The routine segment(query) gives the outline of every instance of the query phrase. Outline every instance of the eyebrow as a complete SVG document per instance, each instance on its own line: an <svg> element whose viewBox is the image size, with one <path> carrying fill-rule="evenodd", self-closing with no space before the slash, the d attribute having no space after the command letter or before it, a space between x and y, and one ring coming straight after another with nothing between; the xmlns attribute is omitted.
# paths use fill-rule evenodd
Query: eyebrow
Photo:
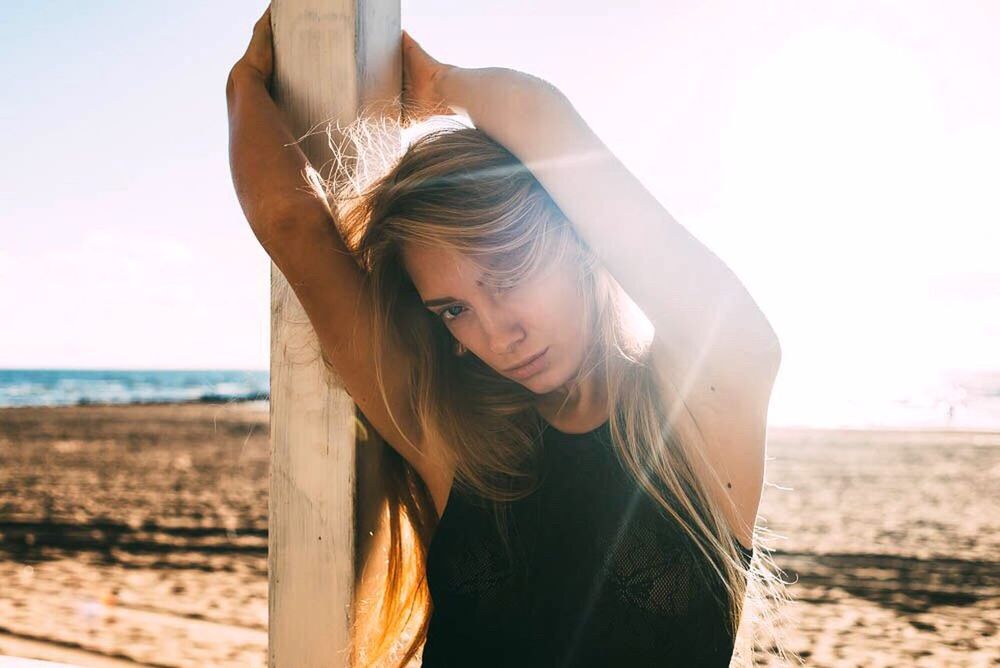
<svg viewBox="0 0 1000 668"><path fill-rule="evenodd" d="M456 298L449 296L438 298L425 301L423 303L427 308L431 307L443 305L451 302L460 301ZM477 280L475 284L482 286L483 284L481 280Z"/></svg>
<svg viewBox="0 0 1000 668"><path fill-rule="evenodd" d="M437 306L452 302L458 300L452 297L444 297L440 298L426 301L423 302L425 306L430 307Z"/></svg>

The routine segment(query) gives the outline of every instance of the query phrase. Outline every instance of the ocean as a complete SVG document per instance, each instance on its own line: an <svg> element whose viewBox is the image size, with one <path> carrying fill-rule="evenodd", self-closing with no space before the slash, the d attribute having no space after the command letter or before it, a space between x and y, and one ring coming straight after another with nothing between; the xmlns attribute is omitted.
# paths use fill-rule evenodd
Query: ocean
<svg viewBox="0 0 1000 668"><path fill-rule="evenodd" d="M0 369L0 407L25 406L183 402L214 402L267 400L269 395L269 372L261 370L83 370L61 369Z"/></svg>
<svg viewBox="0 0 1000 668"><path fill-rule="evenodd" d="M943 429L1000 431L1000 371L941 373L930 382L878 387L871 383L850 387L809 385L797 378L790 378L777 386L769 409L768 424L773 427ZM0 369L0 407L24 406L182 402L218 402L268 400L270 374L264 370L144 370Z"/></svg>

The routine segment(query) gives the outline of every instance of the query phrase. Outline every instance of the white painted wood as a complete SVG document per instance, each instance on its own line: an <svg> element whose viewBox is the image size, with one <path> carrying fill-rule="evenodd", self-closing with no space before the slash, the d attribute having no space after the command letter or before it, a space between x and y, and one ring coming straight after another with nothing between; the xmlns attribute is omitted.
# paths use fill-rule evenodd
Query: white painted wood
<svg viewBox="0 0 1000 668"><path fill-rule="evenodd" d="M271 364L271 468L269 512L269 666L302 668L351 665L350 633L356 577L357 534L367 535L369 526L356 526L356 517L369 518L379 492L369 481L378 460L356 460L353 402L336 379L331 379L320 359L318 341L299 302L278 269L272 263ZM337 120L344 126L369 102L394 99L400 92L401 81L399 0L272 0L272 21L275 49L275 98L294 137L301 137L321 123ZM331 157L324 135L300 143L312 164L321 170ZM355 496L356 471L362 471L362 485ZM364 453L378 454L379 447L366 447Z"/></svg>

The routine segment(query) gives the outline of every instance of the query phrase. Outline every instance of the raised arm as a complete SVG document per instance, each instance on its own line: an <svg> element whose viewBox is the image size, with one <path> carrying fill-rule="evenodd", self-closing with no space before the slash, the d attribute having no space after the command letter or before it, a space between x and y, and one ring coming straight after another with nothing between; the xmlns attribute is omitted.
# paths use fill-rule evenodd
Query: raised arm
<svg viewBox="0 0 1000 668"><path fill-rule="evenodd" d="M474 125L513 153L527 166L629 296L635 301L655 327L650 357L664 393L665 409L688 425L692 416L695 428L684 430L700 442L709 465L727 485L713 483L711 470L705 471L711 494L716 495L742 543L749 544L762 489L767 414L771 391L780 361L778 338L763 313L729 267L676 221L597 137L562 93L546 81L515 70L496 67L469 69L436 63L412 40L403 40L411 59L434 71L433 94L453 110L467 114ZM687 411L675 412L679 398Z"/></svg>
<svg viewBox="0 0 1000 668"><path fill-rule="evenodd" d="M779 355L778 339L766 318L738 278L723 261L679 224L587 125L564 94L548 82L528 74L504 68L465 69L451 66L443 74L438 88L454 109L466 112L474 124L522 160L602 260L609 270L651 321L674 356L713 350L719 354L745 354L775 361Z"/></svg>
<svg viewBox="0 0 1000 668"><path fill-rule="evenodd" d="M297 146L269 92L270 78L270 18L267 12L256 25L248 54L233 67L226 86L229 121L229 155L233 182L243 211L257 239L288 281L307 314L319 340L323 353L335 368L350 395L382 437L405 457L426 480L435 475L436 461L424 455L429 446L424 435L419 434L406 392L407 360L396 350L373 350L368 328L369 306L363 291L364 274L343 242L330 210L309 188L304 176L310 162ZM376 356L381 355L388 397L384 400L376 385L374 363ZM389 416L389 406L398 423Z"/></svg>
<svg viewBox="0 0 1000 668"><path fill-rule="evenodd" d="M305 171L309 165L307 158L297 146L269 92L273 73L273 44L269 6L254 26L250 43L245 53L230 70L226 85L226 92L229 126L229 154L231 174L238 199L254 234L268 253L281 253L285 244L277 238L279 226L288 226L291 221L301 222L300 226L331 221L331 214L323 202L306 188ZM276 259L276 263L284 274L286 268Z"/></svg>

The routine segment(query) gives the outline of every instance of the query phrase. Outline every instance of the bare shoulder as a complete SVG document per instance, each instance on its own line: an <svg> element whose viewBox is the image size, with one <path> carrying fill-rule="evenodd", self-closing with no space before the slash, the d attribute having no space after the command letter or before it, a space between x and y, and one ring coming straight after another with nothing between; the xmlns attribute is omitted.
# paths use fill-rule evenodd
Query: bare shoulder
<svg viewBox="0 0 1000 668"><path fill-rule="evenodd" d="M771 392L780 362L779 356L752 359L738 353L727 356L720 353L682 364L664 350L654 336L649 359L657 378L665 408L681 437L699 445L705 455L705 462L693 462L714 498L719 502L737 539L746 546L751 545L753 529L763 490L767 416Z"/></svg>

